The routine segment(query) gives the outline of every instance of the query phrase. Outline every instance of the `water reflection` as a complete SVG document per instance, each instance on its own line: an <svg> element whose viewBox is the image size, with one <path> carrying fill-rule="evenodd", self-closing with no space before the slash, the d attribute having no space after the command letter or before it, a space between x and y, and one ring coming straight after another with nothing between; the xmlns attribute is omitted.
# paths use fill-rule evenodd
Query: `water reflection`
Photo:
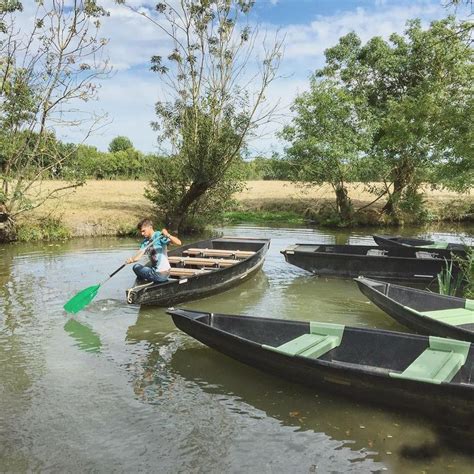
<svg viewBox="0 0 474 474"><path fill-rule="evenodd" d="M314 472L368 472L386 469L393 472L472 472L472 458L447 449L443 444L436 459L409 461L402 456L402 438L409 445L431 444L437 439L427 422L341 400L266 375L213 352L177 330L163 309L131 307L124 302L124 291L134 279L131 270L121 272L103 286L95 300L71 322L67 320L61 306L76 292L99 281L137 248L137 239L76 239L65 243L0 246L0 414L0 470L10 472L46 471L123 472ZM310 228L272 228L246 225L222 229L223 234L273 238L263 271L231 290L203 299L186 303L187 307L211 311L299 319L320 319L348 324L395 329L393 321L364 299L352 281L318 279L286 263L279 251L291 242L370 243L370 233L328 232Z"/></svg>
<svg viewBox="0 0 474 474"><path fill-rule="evenodd" d="M76 346L80 349L89 352L100 353L102 344L100 338L90 327L86 325L81 323L75 319L71 318L66 323L64 326L64 330L76 341Z"/></svg>

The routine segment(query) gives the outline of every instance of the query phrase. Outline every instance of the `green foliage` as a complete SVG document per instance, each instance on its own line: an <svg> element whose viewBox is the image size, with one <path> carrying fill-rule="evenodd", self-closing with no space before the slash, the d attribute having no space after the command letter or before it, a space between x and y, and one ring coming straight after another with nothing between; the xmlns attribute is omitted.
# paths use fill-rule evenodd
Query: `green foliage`
<svg viewBox="0 0 474 474"><path fill-rule="evenodd" d="M194 176L188 155L178 155L169 158L156 161L152 179L145 192L145 196L153 202L159 215L163 218L166 226L173 225L173 218L179 215L179 222L174 224L182 231L198 231L203 229L206 225L219 220L223 212L231 208L233 204L232 195L243 188L241 169L237 164L232 166L227 170L223 171L223 176L218 173L220 169L213 170L216 174L214 182L207 181L193 182Z"/></svg>
<svg viewBox="0 0 474 474"><path fill-rule="evenodd" d="M464 285L463 287L464 297L469 298L474 298L474 250L470 245L465 245L465 250L466 254L464 258L457 255L453 257L459 267L461 271L462 278Z"/></svg>
<svg viewBox="0 0 474 474"><path fill-rule="evenodd" d="M77 149L76 158L68 172L74 172L83 178L102 179L148 179L156 161L165 159L154 155L145 155L137 150L130 148L112 153L100 152L96 147L84 145L79 145Z"/></svg>
<svg viewBox="0 0 474 474"><path fill-rule="evenodd" d="M376 36L364 45L354 32L341 38L338 44L326 51L326 67L316 73L321 78L329 78L360 100L355 112L360 117L360 103L363 107L363 116L368 110L372 119L373 137L367 154L380 180L386 183L384 192L389 191L389 200L385 208L391 215L397 215L405 198L410 199L423 181L460 191L468 189L474 184L473 141L473 50L468 46L473 25L466 22L457 23L452 17L433 22L428 29L423 29L419 20L408 21L404 35L392 34L388 42Z"/></svg>
<svg viewBox="0 0 474 474"><path fill-rule="evenodd" d="M225 221L233 224L251 222L276 223L288 225L288 224L299 225L303 224L304 220L302 216L295 212L287 211L227 211L224 215Z"/></svg>
<svg viewBox="0 0 474 474"><path fill-rule="evenodd" d="M47 241L62 240L68 239L71 236L70 231L62 222L60 218L49 217L45 217L40 219L27 222L23 222L18 226L17 233L17 240L25 242L47 240Z"/></svg>
<svg viewBox="0 0 474 474"><path fill-rule="evenodd" d="M81 185L81 178L73 169L71 162L76 153L76 146L57 142L54 131L56 127L86 125L81 118L67 116L72 101L77 108L77 100L87 101L94 98L97 90L95 79L107 76L108 67L99 54L106 41L98 37L99 18L107 13L93 0L79 0L71 6L66 6L64 1L50 2L36 1L38 7L34 16L27 19L30 23L18 22L16 17L22 9L21 1L3 0L0 4L0 48L1 52L0 69L0 211L8 217L10 224L9 232L15 233L15 223L19 215L26 213L44 204L49 198L63 196L67 190ZM41 186L42 180L60 177L69 181L66 185L62 183L53 189Z"/></svg>
<svg viewBox="0 0 474 474"><path fill-rule="evenodd" d="M124 136L117 136L111 141L109 145L108 150L110 153L114 153L122 151L126 151L130 149L133 149L133 145L130 139Z"/></svg>
<svg viewBox="0 0 474 474"><path fill-rule="evenodd" d="M264 57L259 60L259 73L252 78L248 77L247 62L254 57L253 49L256 44L257 30L252 30L245 19L255 2L246 0L183 2L162 1L155 6L160 21L148 16L125 0L119 2L149 19L172 39L173 46L166 56L154 55L151 59L151 69L162 77L169 101L159 101L155 106L157 120L153 125L159 136L160 141L169 143L175 153L165 166L159 162L146 195L156 204L157 210L171 229L182 230L187 227L196 227L218 217L230 203L233 192L241 188L244 175L240 162L248 138L257 128L260 123L267 123L271 118L276 106L262 107L267 87L275 78L281 55L281 43L277 41L272 45L263 47ZM250 79L253 85L251 94L246 85Z"/></svg>
<svg viewBox="0 0 474 474"><path fill-rule="evenodd" d="M453 296L456 295L462 285L463 277L462 273L460 273L456 276L453 275L453 262L451 259L448 264L446 260L442 271L437 275L439 289L439 293L443 295Z"/></svg>
<svg viewBox="0 0 474 474"><path fill-rule="evenodd" d="M247 161L242 161L241 164L243 176L246 180L291 180L293 171L291 162L288 160L280 158L276 156L269 158L259 156Z"/></svg>
<svg viewBox="0 0 474 474"><path fill-rule="evenodd" d="M310 91L302 94L295 101L292 109L296 115L291 124L283 129L282 137L292 144L286 151L289 159L295 170L295 180L312 185L320 185L327 181L332 185L335 193L337 212L342 220L349 220L352 214L352 206L348 196L345 183L353 179L361 156L368 151L372 134L372 124L370 114L362 99L334 80L320 80L317 73L311 78Z"/></svg>

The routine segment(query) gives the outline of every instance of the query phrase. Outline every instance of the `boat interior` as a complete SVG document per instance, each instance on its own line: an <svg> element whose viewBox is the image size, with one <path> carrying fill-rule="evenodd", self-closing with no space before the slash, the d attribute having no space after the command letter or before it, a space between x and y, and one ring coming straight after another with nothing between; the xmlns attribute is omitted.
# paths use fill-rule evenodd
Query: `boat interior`
<svg viewBox="0 0 474 474"><path fill-rule="evenodd" d="M450 258L450 253L447 251L429 250L425 249L423 250L413 247L389 247L381 248L378 246L356 245L329 245L323 244L319 245L315 244L296 244L285 249L284 252L289 253L299 252L312 253L343 254L343 255L360 256L393 257L399 257L423 259L429 259Z"/></svg>
<svg viewBox="0 0 474 474"><path fill-rule="evenodd" d="M268 241L255 239L247 240L235 238L221 238L197 243L178 249L169 253L169 260L171 267L170 276L173 278L187 278L187 277L210 272L220 269L230 267L238 263L255 255Z"/></svg>
<svg viewBox="0 0 474 474"><path fill-rule="evenodd" d="M474 331L474 301L467 299L450 296L441 295L422 290L398 286L389 283L366 281L367 284L377 291L390 298L399 304L419 314L436 320L443 323L461 327L470 331Z"/></svg>
<svg viewBox="0 0 474 474"><path fill-rule="evenodd" d="M214 314L203 314L197 318L193 318L212 327L251 341L273 351L291 356L297 356L329 362L342 368L364 370L396 378L402 378L434 383L448 382L470 384L474 375L474 350L469 342L432 337L430 338L407 334L402 336L398 333L383 331L370 331L360 328L347 328L342 325L313 322L303 322L242 316L233 316Z"/></svg>

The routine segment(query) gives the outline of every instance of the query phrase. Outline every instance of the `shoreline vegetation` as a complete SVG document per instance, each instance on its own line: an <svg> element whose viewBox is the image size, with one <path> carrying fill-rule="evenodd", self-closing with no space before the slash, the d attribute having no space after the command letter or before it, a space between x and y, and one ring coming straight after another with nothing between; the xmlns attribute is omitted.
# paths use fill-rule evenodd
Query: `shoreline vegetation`
<svg viewBox="0 0 474 474"><path fill-rule="evenodd" d="M20 221L18 241L61 240L74 237L135 235L136 222L144 216L154 217L153 204L143 196L147 181L105 180L89 180L83 185L60 199L51 200L27 218ZM225 213L223 223L233 224L246 222L283 224L288 225L313 225L329 227L342 226L333 217L334 198L330 184L312 188L305 188L288 181L247 181L245 190L234 195L235 204ZM433 222L474 222L474 197L469 194L459 194L443 190L433 190L425 189L425 219L420 221L419 216L414 221L406 220L404 224L419 224ZM355 213L355 221L343 225L347 227L367 226L384 227L392 225L381 212L384 202L383 198L380 201ZM368 206L374 199L373 195L366 191L362 184L352 183L348 188L355 210ZM57 186L57 181L52 182L43 182L42 187Z"/></svg>

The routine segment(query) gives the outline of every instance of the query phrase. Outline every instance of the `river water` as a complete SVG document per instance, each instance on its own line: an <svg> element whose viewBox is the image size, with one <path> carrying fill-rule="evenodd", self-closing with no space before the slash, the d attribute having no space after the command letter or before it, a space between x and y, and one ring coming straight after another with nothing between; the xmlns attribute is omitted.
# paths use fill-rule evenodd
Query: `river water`
<svg viewBox="0 0 474 474"><path fill-rule="evenodd" d="M0 472L204 472L209 473L337 472L472 473L474 457L439 443L430 423L415 416L357 403L280 380L243 365L204 346L177 330L163 309L128 306L125 301L125 289L134 281L129 267L119 273L102 287L92 304L70 319L61 306L80 289L98 283L137 250L137 239L94 238L47 244L0 246ZM277 228L244 225L218 229L226 235L273 238L262 272L237 287L221 294L187 303L182 306L209 311L305 320L320 320L365 327L407 331L369 303L350 280L316 278L286 263L278 251L295 242L373 243L369 232L329 232L306 228ZM425 233L440 239L456 240L452 230ZM472 242L474 227L463 227L464 239ZM406 234L421 235L421 230L407 229Z"/></svg>

